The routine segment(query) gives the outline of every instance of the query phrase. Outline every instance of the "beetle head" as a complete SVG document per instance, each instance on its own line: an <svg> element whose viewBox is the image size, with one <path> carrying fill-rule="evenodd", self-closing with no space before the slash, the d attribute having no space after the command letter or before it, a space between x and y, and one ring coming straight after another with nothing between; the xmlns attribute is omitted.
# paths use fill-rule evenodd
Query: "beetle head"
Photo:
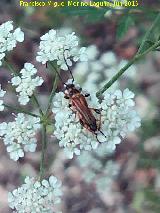
<svg viewBox="0 0 160 213"><path fill-rule="evenodd" d="M64 94L69 98L73 98L71 97L75 95L78 93L80 93L80 91L76 88L74 84L67 84L65 88Z"/></svg>

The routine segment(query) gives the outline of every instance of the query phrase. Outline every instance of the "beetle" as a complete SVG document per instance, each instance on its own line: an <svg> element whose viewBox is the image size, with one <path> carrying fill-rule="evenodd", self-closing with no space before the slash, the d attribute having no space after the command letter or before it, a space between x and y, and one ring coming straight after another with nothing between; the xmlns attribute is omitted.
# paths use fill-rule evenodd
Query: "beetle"
<svg viewBox="0 0 160 213"><path fill-rule="evenodd" d="M78 116L80 124L89 131L95 134L97 141L99 141L100 142L97 137L98 132L100 132L106 137L102 131L100 130L101 126L101 109L90 108L88 105L86 98L90 96L90 94L86 93L87 94L82 94L82 88L78 88L72 83L70 84L65 84L64 97L64 98L69 99L69 106L74 113ZM94 112L95 112L100 115L100 120L96 119L93 113Z"/></svg>
<svg viewBox="0 0 160 213"><path fill-rule="evenodd" d="M82 88L77 88L74 84L74 77L71 70L70 69L68 65L68 69L72 77L72 83L64 83L59 73L55 67L53 66L56 72L60 79L63 83L65 87L64 94L64 98L69 99L69 106L74 113L78 116L80 124L89 131L95 135L98 142L100 142L98 139L98 132L99 132L105 137L106 137L102 131L100 130L101 128L101 109L90 108L88 105L86 98L87 97L91 95L87 93L87 94L84 95L82 92ZM100 120L96 119L93 113L93 111L100 115ZM64 58L64 59L66 63L65 56Z"/></svg>

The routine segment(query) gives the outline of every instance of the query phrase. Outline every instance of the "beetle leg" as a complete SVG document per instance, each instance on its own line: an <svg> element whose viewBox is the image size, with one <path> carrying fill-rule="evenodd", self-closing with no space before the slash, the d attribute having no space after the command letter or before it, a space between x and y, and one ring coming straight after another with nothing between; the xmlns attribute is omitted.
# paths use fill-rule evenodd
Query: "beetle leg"
<svg viewBox="0 0 160 213"><path fill-rule="evenodd" d="M91 130L91 129L87 124L83 123L83 127L85 128L92 133L96 134L95 133L95 132Z"/></svg>
<svg viewBox="0 0 160 213"><path fill-rule="evenodd" d="M68 106L70 109L72 106L72 104L69 103ZM73 110L72 109L72 111L73 111Z"/></svg>
<svg viewBox="0 0 160 213"><path fill-rule="evenodd" d="M98 114L101 114L102 109L100 109L90 108L90 109Z"/></svg>
<svg viewBox="0 0 160 213"><path fill-rule="evenodd" d="M98 122L97 120L97 126L98 128L97 127L98 131L100 131L101 125L101 112L100 115Z"/></svg>
<svg viewBox="0 0 160 213"><path fill-rule="evenodd" d="M96 132L95 134L96 138L99 143L101 143L101 141L99 141L97 134Z"/></svg>
<svg viewBox="0 0 160 213"><path fill-rule="evenodd" d="M81 125L84 126L84 124L82 120L81 119L79 120Z"/></svg>
<svg viewBox="0 0 160 213"><path fill-rule="evenodd" d="M77 89L81 92L82 90L81 86L80 88Z"/></svg>
<svg viewBox="0 0 160 213"><path fill-rule="evenodd" d="M64 97L65 99L69 99L69 97L65 95Z"/></svg>
<svg viewBox="0 0 160 213"><path fill-rule="evenodd" d="M93 109L96 113L100 115L99 120L97 120L97 130L106 138L107 138L105 134L100 130L101 128L101 113L102 109ZM101 143L98 139L97 137L97 133L95 133L97 141Z"/></svg>
<svg viewBox="0 0 160 213"><path fill-rule="evenodd" d="M88 93L87 93L83 96L88 97L91 95Z"/></svg>
<svg viewBox="0 0 160 213"><path fill-rule="evenodd" d="M102 109L100 109L90 108L90 109L100 115L99 121L98 119L97 122L97 128L98 126L97 130L99 131L101 126L101 113Z"/></svg>
<svg viewBox="0 0 160 213"><path fill-rule="evenodd" d="M97 124L98 128L97 128L100 133L104 136L106 137L104 138L107 138L105 134L100 130L101 128L101 113L100 115L100 119L98 121L98 126Z"/></svg>
<svg viewBox="0 0 160 213"><path fill-rule="evenodd" d="M68 108L69 107L71 109L75 116L75 121L77 117L77 111L73 109L75 108L71 105L73 104L69 104Z"/></svg>

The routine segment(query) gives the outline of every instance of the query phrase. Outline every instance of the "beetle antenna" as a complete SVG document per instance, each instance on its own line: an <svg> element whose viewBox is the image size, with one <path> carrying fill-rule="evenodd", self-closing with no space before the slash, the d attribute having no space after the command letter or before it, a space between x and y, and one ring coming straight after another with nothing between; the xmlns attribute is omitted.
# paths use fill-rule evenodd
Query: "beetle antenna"
<svg viewBox="0 0 160 213"><path fill-rule="evenodd" d="M97 133L95 133L97 141L100 143L102 143L98 138L98 137ZM107 138L105 134L100 130L98 131L106 138Z"/></svg>
<svg viewBox="0 0 160 213"><path fill-rule="evenodd" d="M99 141L97 133L95 133L97 141L100 143L101 143L103 142Z"/></svg>

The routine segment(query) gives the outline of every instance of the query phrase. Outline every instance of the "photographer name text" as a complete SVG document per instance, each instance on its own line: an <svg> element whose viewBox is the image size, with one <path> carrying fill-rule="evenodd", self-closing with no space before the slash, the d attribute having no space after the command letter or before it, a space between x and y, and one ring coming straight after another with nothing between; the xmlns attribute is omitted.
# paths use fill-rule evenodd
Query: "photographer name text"
<svg viewBox="0 0 160 213"><path fill-rule="evenodd" d="M114 1L113 2L105 1L87 1L88 2L84 1L85 2L79 1L71 1L73 0L64 1L58 2L60 1L31 1L29 2L21 0L19 2L20 7L85 7L89 6L94 7L110 7L114 8L119 7L137 7L139 5L137 0L129 1L119 2L121 1Z"/></svg>

